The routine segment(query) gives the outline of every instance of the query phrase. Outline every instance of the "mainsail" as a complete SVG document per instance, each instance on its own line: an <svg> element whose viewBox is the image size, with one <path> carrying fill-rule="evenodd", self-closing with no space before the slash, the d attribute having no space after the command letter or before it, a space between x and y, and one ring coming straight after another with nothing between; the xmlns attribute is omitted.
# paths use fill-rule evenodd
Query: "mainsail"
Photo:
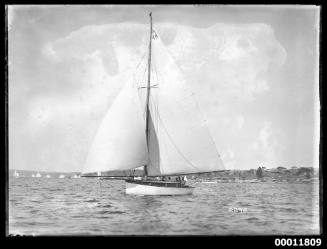
<svg viewBox="0 0 327 249"><path fill-rule="evenodd" d="M105 171L124 170L130 170L141 166L147 164L148 160L145 133L145 125L137 92L137 88L127 83L121 91L105 116L96 135L87 158L83 173L88 173Z"/></svg>
<svg viewBox="0 0 327 249"><path fill-rule="evenodd" d="M192 92L187 89L183 75L156 32L152 37L152 47L151 59L157 75L156 82L150 81L151 93L149 97L148 129L146 132L146 122L144 112L147 107L146 97L149 90L144 82L138 82L137 86L127 83L107 113L97 133L89 153L83 173L88 173L100 171L129 170L145 165L149 176L172 175L219 171L224 169L223 163L218 153L205 121L195 100Z"/></svg>

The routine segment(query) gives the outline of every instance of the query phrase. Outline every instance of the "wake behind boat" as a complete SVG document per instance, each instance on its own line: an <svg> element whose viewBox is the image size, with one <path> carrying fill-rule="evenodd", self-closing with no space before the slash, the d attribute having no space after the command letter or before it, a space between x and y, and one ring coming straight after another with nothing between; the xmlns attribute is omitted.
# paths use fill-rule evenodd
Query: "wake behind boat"
<svg viewBox="0 0 327 249"><path fill-rule="evenodd" d="M150 12L150 31L148 57L147 62L141 72L147 72L147 80L140 78L130 83L126 83L102 121L89 152L83 172L83 176L89 173L120 170L127 171L143 166L145 174L139 180L132 176L126 179L126 194L143 195L180 195L191 194L194 188L185 184L185 181L170 181L169 177L183 176L187 174L220 171L224 169L222 161L198 105L195 100L194 93L187 89L185 79L172 57L162 42L158 34L152 27L152 15ZM99 174L93 177L103 177ZM155 69L156 73L151 73Z"/></svg>

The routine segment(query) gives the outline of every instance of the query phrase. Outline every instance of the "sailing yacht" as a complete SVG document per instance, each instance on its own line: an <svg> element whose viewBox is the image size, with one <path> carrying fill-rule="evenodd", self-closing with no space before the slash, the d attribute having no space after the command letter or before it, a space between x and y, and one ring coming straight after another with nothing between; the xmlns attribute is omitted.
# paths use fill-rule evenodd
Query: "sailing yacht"
<svg viewBox="0 0 327 249"><path fill-rule="evenodd" d="M50 178L52 177L48 174L47 173L46 178Z"/></svg>
<svg viewBox="0 0 327 249"><path fill-rule="evenodd" d="M13 176L17 178L19 177L19 173L15 170Z"/></svg>
<svg viewBox="0 0 327 249"><path fill-rule="evenodd" d="M97 132L87 158L83 171L83 177L90 173L119 170L124 171L132 170L139 167L144 166L144 174L140 180L131 176L126 179L126 194L141 195L182 195L191 194L195 188L178 179L188 174L219 171L223 170L224 166L204 119L192 93L187 89L185 79L172 57L160 39L159 33L152 28L152 16L150 12L150 32L148 52L148 57L145 67L147 74L147 80L137 80L137 82L127 82L106 114ZM153 69L159 72L152 73Z"/></svg>
<svg viewBox="0 0 327 249"><path fill-rule="evenodd" d="M58 177L61 178L65 178L65 175L62 174Z"/></svg>
<svg viewBox="0 0 327 249"><path fill-rule="evenodd" d="M38 172L37 173L35 177L39 178L43 176Z"/></svg>

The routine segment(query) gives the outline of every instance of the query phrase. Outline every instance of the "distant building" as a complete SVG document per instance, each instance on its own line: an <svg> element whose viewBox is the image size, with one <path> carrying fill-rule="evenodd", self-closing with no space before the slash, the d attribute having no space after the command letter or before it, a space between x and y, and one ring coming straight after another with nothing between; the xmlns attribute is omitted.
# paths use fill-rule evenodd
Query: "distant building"
<svg viewBox="0 0 327 249"><path fill-rule="evenodd" d="M259 167L256 172L257 179L258 178L262 178L263 176L263 172L261 167Z"/></svg>
<svg viewBox="0 0 327 249"><path fill-rule="evenodd" d="M304 175L308 178L310 178L313 174L313 168L308 168L302 167L298 169L296 173L299 177L299 175Z"/></svg>

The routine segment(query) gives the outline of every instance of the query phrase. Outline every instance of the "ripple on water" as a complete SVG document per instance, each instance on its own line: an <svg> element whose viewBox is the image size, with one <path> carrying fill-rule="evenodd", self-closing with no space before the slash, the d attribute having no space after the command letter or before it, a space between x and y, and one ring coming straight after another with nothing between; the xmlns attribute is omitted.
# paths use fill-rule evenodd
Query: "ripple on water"
<svg viewBox="0 0 327 249"><path fill-rule="evenodd" d="M101 205L101 207L105 208L109 208L113 206L109 204L104 204L106 205Z"/></svg>
<svg viewBox="0 0 327 249"><path fill-rule="evenodd" d="M126 212L122 211L116 211L104 210L100 210L102 211L98 211L97 214L123 214Z"/></svg>
<svg viewBox="0 0 327 249"><path fill-rule="evenodd" d="M86 200L83 202L90 202L88 203L98 202L98 200L94 198L92 199Z"/></svg>
<svg viewBox="0 0 327 249"><path fill-rule="evenodd" d="M221 183L215 184L196 184L194 195L186 197L145 197L124 195L124 181L104 181L100 184L93 179L83 179L83 181L77 181L66 179L62 181L55 179L48 181L36 181L18 178L9 182L10 186L9 197L10 208L9 231L26 231L41 235L48 234L76 234L99 235L122 234L224 234L294 234L296 230L298 234L313 233L319 233L319 202L313 202L313 189L303 184L291 186L287 184L272 184L268 183L246 184ZM230 213L230 207L241 208L246 207L248 211L243 213Z"/></svg>

